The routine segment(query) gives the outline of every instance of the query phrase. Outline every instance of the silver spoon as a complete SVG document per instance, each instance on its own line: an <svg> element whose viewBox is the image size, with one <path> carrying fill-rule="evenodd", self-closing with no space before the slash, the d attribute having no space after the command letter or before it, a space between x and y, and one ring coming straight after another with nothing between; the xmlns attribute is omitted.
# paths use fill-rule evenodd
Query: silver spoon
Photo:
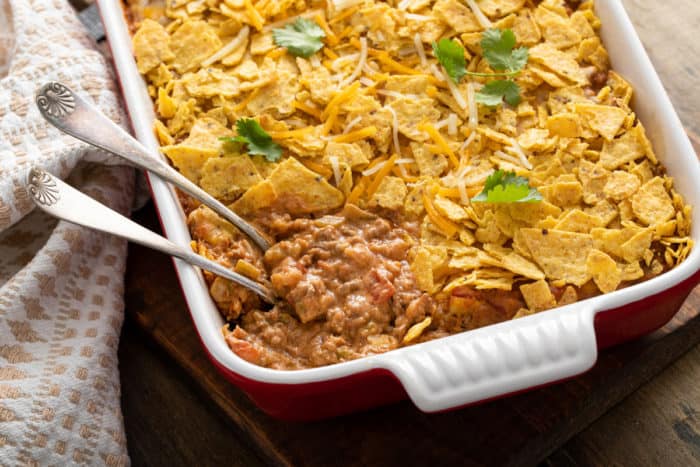
<svg viewBox="0 0 700 467"><path fill-rule="evenodd" d="M41 87L36 96L36 103L43 117L58 129L78 139L123 158L134 166L147 170L178 187L207 206L241 230L264 252L271 246L266 238L254 227L169 165L155 154L146 149L142 144L114 123L98 110L60 82L49 82Z"/></svg>
<svg viewBox="0 0 700 467"><path fill-rule="evenodd" d="M209 271L228 279L254 292L267 302L272 304L276 303L274 294L264 286L248 278L173 243L167 239L143 227L68 185L47 172L32 167L27 182L27 190L35 204L42 210L55 217L86 227L121 237L131 241L181 259L188 263Z"/></svg>

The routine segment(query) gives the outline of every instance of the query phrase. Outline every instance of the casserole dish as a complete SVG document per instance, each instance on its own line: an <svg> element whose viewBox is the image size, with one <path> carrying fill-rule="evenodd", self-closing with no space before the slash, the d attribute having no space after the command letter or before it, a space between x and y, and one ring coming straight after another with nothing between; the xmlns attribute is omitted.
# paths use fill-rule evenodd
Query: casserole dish
<svg viewBox="0 0 700 467"><path fill-rule="evenodd" d="M698 270L699 255L694 249L690 256L677 268L644 283L546 312L378 355L326 367L286 372L259 367L242 360L229 350L219 330L223 322L198 271L176 261L176 267L194 323L208 355L225 376L244 390L262 409L275 416L297 419L321 418L409 397L422 410L431 412L449 409L560 380L581 373L594 364L598 349L640 336L661 326L671 318L700 277ZM620 2L612 0L596 1L596 11L603 24L601 34L610 54L613 67L628 79L636 90L636 111L679 190L691 204L697 204L700 194L693 181L699 174L697 159L679 121ZM156 150L157 144L152 132L153 106L132 57L130 37L120 4L112 0L101 0L100 6L130 115L138 138L148 146ZM157 179L152 179L152 189L167 237L183 245L190 241L183 213L173 191ZM697 229L694 225L691 237L697 242Z"/></svg>

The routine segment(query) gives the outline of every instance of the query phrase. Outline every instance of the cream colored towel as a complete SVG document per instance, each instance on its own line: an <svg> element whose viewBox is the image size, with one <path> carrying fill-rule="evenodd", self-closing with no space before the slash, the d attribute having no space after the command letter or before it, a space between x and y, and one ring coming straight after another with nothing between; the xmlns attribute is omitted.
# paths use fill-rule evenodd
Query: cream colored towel
<svg viewBox="0 0 700 467"><path fill-rule="evenodd" d="M86 158L97 160L102 155L49 126L40 116L33 101L36 88L48 80L59 80L90 100L117 122L125 123L108 64L94 46L66 0L0 0L0 465L125 465L129 463L120 408L120 390L116 354L123 315L123 278L127 245L122 241L62 222L58 223L34 209L23 187L30 165L36 165L60 177L99 200L124 213L129 209L133 194L133 169L80 164Z"/></svg>

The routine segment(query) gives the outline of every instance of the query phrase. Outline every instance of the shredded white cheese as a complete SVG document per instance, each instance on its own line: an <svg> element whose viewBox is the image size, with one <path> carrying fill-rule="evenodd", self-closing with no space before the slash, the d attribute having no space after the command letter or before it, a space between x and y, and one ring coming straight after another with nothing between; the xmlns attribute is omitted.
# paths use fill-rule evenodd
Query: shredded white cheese
<svg viewBox="0 0 700 467"><path fill-rule="evenodd" d="M313 68L317 68L321 66L321 62L318 56L316 55L312 55L309 60Z"/></svg>
<svg viewBox="0 0 700 467"><path fill-rule="evenodd" d="M457 186L460 196L460 200L464 205L468 205L469 203L469 198L466 189L466 183L464 179L465 178L458 178L456 182Z"/></svg>
<svg viewBox="0 0 700 467"><path fill-rule="evenodd" d="M355 69L351 75L339 83L339 87L344 87L351 83L359 76L362 71L367 59L368 51L367 40L365 36L360 39L361 48L359 60L357 65Z"/></svg>
<svg viewBox="0 0 700 467"><path fill-rule="evenodd" d="M340 69L348 63L356 60L360 57L360 53L354 53L350 54L344 55L336 59L332 62L330 66L333 71L340 71Z"/></svg>
<svg viewBox="0 0 700 467"><path fill-rule="evenodd" d="M358 80L361 84L367 87L372 87L376 85L376 82L368 78L363 76L364 77L360 77Z"/></svg>
<svg viewBox="0 0 700 467"><path fill-rule="evenodd" d="M432 63L429 68L434 77L440 81L444 81L444 76L437 65L438 64Z"/></svg>
<svg viewBox="0 0 700 467"><path fill-rule="evenodd" d="M400 165L411 164L416 162L415 159L411 158L400 158L396 160L395 161L395 165Z"/></svg>
<svg viewBox="0 0 700 467"><path fill-rule="evenodd" d="M464 0L467 5L473 12L477 20L484 29L488 29L492 27L492 23L484 14L478 6L475 0Z"/></svg>
<svg viewBox="0 0 700 467"><path fill-rule="evenodd" d="M336 11L341 11L355 6L362 3L365 0L332 0L332 3Z"/></svg>
<svg viewBox="0 0 700 467"><path fill-rule="evenodd" d="M463 142L459 149L460 152L464 150L473 142L476 137L477 133L476 131L472 131L468 138Z"/></svg>
<svg viewBox="0 0 700 467"><path fill-rule="evenodd" d="M411 4L413 0L401 0L397 6L397 7L399 10L403 10L405 11Z"/></svg>
<svg viewBox="0 0 700 467"><path fill-rule="evenodd" d="M401 152L399 143L398 132L398 120L397 115L394 109L390 106L385 106L386 109L389 110L392 115L392 135L395 151L399 159L401 156Z"/></svg>
<svg viewBox="0 0 700 467"><path fill-rule="evenodd" d="M362 120L362 116L358 116L349 122L345 127L342 133L346 134L350 131Z"/></svg>
<svg viewBox="0 0 700 467"><path fill-rule="evenodd" d="M250 31L250 27L245 25L232 40L208 58L202 61L202 66L205 67L209 66L223 58L243 45L248 38Z"/></svg>
<svg viewBox="0 0 700 467"><path fill-rule="evenodd" d="M504 151L496 150L498 151L494 151L494 156L495 156L500 159L510 162L516 165L522 165L522 162L518 157L512 156L503 152Z"/></svg>
<svg viewBox="0 0 700 467"><path fill-rule="evenodd" d="M447 119L446 118L447 122L448 133L451 137L457 134L457 130L458 120L457 115L454 113L450 113Z"/></svg>
<svg viewBox="0 0 700 467"><path fill-rule="evenodd" d="M417 21L429 21L434 19L433 17L425 15L415 14L411 13L407 13L404 15L406 19Z"/></svg>
<svg viewBox="0 0 700 467"><path fill-rule="evenodd" d="M467 103L466 101L455 84L445 72L444 77L447 83L451 93L458 105L462 109L467 109Z"/></svg>
<svg viewBox="0 0 700 467"><path fill-rule="evenodd" d="M444 119L439 121L434 124L433 127L437 130L439 130L447 126L448 124L448 119L446 118Z"/></svg>
<svg viewBox="0 0 700 467"><path fill-rule="evenodd" d="M467 96L469 111L469 121L468 126L473 129L477 127L479 122L478 109L477 104L475 98L475 92L473 83L469 82L467 86Z"/></svg>
<svg viewBox="0 0 700 467"><path fill-rule="evenodd" d="M387 161L383 161L370 168L363 171L362 174L364 176L370 176L376 173L383 168Z"/></svg>
<svg viewBox="0 0 700 467"><path fill-rule="evenodd" d="M532 165L527 158L522 149L516 140L512 138L512 145L505 150L511 150L509 151L514 152L519 159L521 164L522 165L529 170L533 169Z"/></svg>
<svg viewBox="0 0 700 467"><path fill-rule="evenodd" d="M414 44L416 51L418 54L420 58L421 62L421 66L425 67L426 65L427 67L427 58L424 49L419 32L414 35Z"/></svg>
<svg viewBox="0 0 700 467"><path fill-rule="evenodd" d="M334 176L336 186L340 185L341 178L341 174L338 160L337 156L329 156L329 161L330 161Z"/></svg>

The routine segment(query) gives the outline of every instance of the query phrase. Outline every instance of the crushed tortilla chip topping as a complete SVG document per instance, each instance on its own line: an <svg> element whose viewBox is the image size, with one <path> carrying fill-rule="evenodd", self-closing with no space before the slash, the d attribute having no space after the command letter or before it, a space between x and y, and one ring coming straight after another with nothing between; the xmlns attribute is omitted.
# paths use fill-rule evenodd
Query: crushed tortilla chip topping
<svg viewBox="0 0 700 467"><path fill-rule="evenodd" d="M633 87L611 68L592 1L458 0L330 0L209 0L205 2L168 1L135 28L133 43L138 70L144 75L158 115L155 130L164 153L178 170L244 217L254 220L261 212L278 209L294 217L323 215L353 204L399 223L413 224L414 246L407 256L417 288L444 302L450 318L433 315L413 322L402 342L421 340L452 319L467 328L531 314L597 294L611 292L674 267L684 260L693 246L690 236L691 212L657 158L642 125L630 107ZM474 95L489 79L470 75L458 84L446 81L430 44L445 37L464 45L467 71L490 72L479 43L486 27L514 30L518 46L529 47L529 62L515 80L523 93L520 105L491 108L476 103ZM543 202L518 205L470 203L495 169L517 172L542 194ZM323 49L305 59L275 44L272 32L301 17L314 22L324 31ZM224 144L218 138L234 136L239 118L254 118L282 149L282 158L274 163L245 153L242 145ZM516 296L520 306L505 306L497 296ZM256 272L245 262L236 267L251 278ZM489 319L478 314L494 303Z"/></svg>

